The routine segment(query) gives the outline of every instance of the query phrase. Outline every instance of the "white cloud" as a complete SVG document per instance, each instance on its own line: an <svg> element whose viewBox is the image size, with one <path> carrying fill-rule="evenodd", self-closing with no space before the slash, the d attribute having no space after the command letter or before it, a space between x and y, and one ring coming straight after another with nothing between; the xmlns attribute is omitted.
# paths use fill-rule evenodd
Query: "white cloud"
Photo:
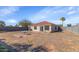
<svg viewBox="0 0 79 59"><path fill-rule="evenodd" d="M47 18L48 17L47 14L48 16L51 10L49 7L47 7L42 10L38 12L29 19L37 21L38 20L39 21L41 19Z"/></svg>
<svg viewBox="0 0 79 59"><path fill-rule="evenodd" d="M66 13L66 11L62 10L57 10L55 11L52 12L56 14L61 13Z"/></svg>
<svg viewBox="0 0 79 59"><path fill-rule="evenodd" d="M34 15L30 18L33 22L34 19L36 21L45 20L49 18L49 20L52 16L52 18L56 15L60 16L62 14L69 15L75 13L77 11L70 11L68 10L73 9L73 7L47 7L43 9ZM68 11L69 11L69 12L68 13Z"/></svg>
<svg viewBox="0 0 79 59"><path fill-rule="evenodd" d="M68 8L67 15L70 15L75 14L79 12L78 7L77 7L72 6Z"/></svg>
<svg viewBox="0 0 79 59"><path fill-rule="evenodd" d="M73 10L75 8L72 6L67 9L69 10Z"/></svg>
<svg viewBox="0 0 79 59"><path fill-rule="evenodd" d="M54 20L50 22L53 22L51 23L57 24L61 24L61 21L59 20Z"/></svg>
<svg viewBox="0 0 79 59"><path fill-rule="evenodd" d="M0 16L4 16L14 13L19 10L19 7L16 7L10 6L8 7L4 7L0 9Z"/></svg>
<svg viewBox="0 0 79 59"><path fill-rule="evenodd" d="M53 15L59 13L63 13L65 11L59 10L57 9L62 7L47 7L43 9L34 15L30 17L32 18L29 19L37 21L43 20L47 20L45 19L48 18Z"/></svg>
<svg viewBox="0 0 79 59"><path fill-rule="evenodd" d="M10 24L14 25L18 22L17 21L16 19L9 19L5 22L9 25Z"/></svg>
<svg viewBox="0 0 79 59"><path fill-rule="evenodd" d="M8 20L8 22L12 23L16 23L17 21L13 19L9 19L11 20Z"/></svg>
<svg viewBox="0 0 79 59"><path fill-rule="evenodd" d="M78 23L79 23L79 16L73 16L71 17L66 19L65 24L70 24L74 25Z"/></svg>
<svg viewBox="0 0 79 59"><path fill-rule="evenodd" d="M74 11L69 11L67 14L69 15L77 13L77 11L73 10Z"/></svg>
<svg viewBox="0 0 79 59"><path fill-rule="evenodd" d="M37 22L45 20L47 20L53 23L57 24L61 24L61 21L57 20L58 19L54 17L59 17L57 18L64 16L68 17L66 18L68 19L64 22L65 24L65 25L69 23L70 23L74 24L79 22L79 20L78 22L79 18L74 16L72 16L79 12L78 10L73 7L57 7L59 8L55 7L54 8L52 7L48 7L46 8L45 8L39 12L32 16L32 18L30 18L31 20ZM52 16L52 21L51 19ZM69 18L70 17L72 18ZM55 19L54 20L54 18L55 18Z"/></svg>

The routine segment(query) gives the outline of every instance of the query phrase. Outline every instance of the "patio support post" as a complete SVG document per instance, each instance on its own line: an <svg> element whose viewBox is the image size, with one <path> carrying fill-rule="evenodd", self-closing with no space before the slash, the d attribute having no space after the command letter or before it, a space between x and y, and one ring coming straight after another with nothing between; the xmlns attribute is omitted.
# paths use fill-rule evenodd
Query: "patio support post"
<svg viewBox="0 0 79 59"><path fill-rule="evenodd" d="M43 31L45 31L45 26L43 26Z"/></svg>
<svg viewBox="0 0 79 59"><path fill-rule="evenodd" d="M51 31L51 26L49 26L49 31Z"/></svg>

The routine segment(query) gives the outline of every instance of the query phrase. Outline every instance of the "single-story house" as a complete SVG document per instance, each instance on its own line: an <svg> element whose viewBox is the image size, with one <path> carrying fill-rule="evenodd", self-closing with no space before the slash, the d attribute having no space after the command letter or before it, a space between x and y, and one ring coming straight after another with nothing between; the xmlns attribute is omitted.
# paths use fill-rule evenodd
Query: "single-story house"
<svg viewBox="0 0 79 59"><path fill-rule="evenodd" d="M31 25L31 29L32 31L36 31L41 32L39 31L45 32L49 32L58 31L62 31L62 30L59 26L47 21L44 21L34 24Z"/></svg>

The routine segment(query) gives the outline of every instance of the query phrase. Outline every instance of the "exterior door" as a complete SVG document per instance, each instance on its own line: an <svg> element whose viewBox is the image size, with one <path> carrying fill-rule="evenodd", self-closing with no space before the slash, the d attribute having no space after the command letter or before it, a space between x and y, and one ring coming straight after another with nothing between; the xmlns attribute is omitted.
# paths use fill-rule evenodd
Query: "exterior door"
<svg viewBox="0 0 79 59"><path fill-rule="evenodd" d="M43 31L43 26L40 26L40 31Z"/></svg>

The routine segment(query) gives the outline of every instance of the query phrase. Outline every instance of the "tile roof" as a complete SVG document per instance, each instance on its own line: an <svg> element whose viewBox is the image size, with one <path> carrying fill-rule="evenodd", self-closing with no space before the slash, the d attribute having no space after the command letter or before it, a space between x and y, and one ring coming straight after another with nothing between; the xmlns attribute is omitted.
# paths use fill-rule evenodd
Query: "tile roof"
<svg viewBox="0 0 79 59"><path fill-rule="evenodd" d="M52 23L47 21L43 21L35 24L32 24L32 26L36 26L47 25L56 25Z"/></svg>

